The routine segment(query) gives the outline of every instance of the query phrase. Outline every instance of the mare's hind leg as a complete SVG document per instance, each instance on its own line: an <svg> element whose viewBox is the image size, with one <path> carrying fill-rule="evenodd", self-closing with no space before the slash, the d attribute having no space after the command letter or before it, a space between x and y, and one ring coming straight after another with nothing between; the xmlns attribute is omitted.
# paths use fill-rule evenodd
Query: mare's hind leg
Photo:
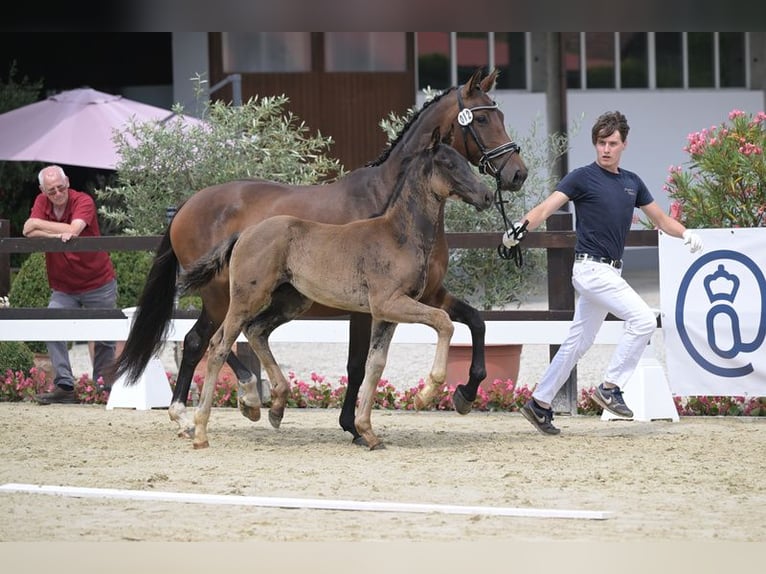
<svg viewBox="0 0 766 574"><path fill-rule="evenodd" d="M386 364L389 347L397 324L385 321L373 320L372 324L369 351L366 362L364 381L361 385L358 410L355 419L355 425L358 432L371 450L386 448L372 429L371 420L371 411L374 406L377 386Z"/></svg>
<svg viewBox="0 0 766 574"><path fill-rule="evenodd" d="M168 413L171 420L177 423L179 427L178 436L191 439L194 435L194 424L188 415L186 407L190 388L196 366L204 355L211 337L216 328L206 311L204 304L199 317L184 339L183 352L176 383Z"/></svg>
<svg viewBox="0 0 766 574"><path fill-rule="evenodd" d="M349 323L349 341L347 365L347 373L348 379L347 388L339 418L339 422L342 429L352 434L352 443L359 445L368 446L357 430L355 424L355 417L356 405L365 372L365 365L370 347L370 337L372 321L371 314L351 313Z"/></svg>
<svg viewBox="0 0 766 574"><path fill-rule="evenodd" d="M485 323L478 310L448 293L444 293L442 308L447 312L452 320L467 325L470 331L472 339L472 357L468 375L468 382L463 385L458 385L453 394L452 400L456 411L460 414L467 414L471 412L473 403L476 398L479 385L486 377L485 342L485 334L486 330Z"/></svg>

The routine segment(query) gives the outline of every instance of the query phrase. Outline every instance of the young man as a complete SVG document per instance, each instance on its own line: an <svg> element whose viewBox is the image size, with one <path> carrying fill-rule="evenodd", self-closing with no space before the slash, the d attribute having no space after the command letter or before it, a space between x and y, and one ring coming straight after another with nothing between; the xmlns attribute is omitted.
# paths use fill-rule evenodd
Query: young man
<svg viewBox="0 0 766 574"><path fill-rule="evenodd" d="M33 205L30 217L24 224L23 235L27 237L57 237L64 243L77 236L100 236L95 203L89 195L69 188L69 180L61 167L53 165L42 169L38 176L40 192ZM46 254L46 267L49 284L52 290L48 308L116 308L117 287L114 268L107 252L51 252ZM54 379L55 387L52 392L38 395L34 398L40 404L63 403L75 403L74 381L66 342L48 342L47 346L55 374ZM95 383L99 377L108 376L108 368L114 360L115 342L96 342L94 351L93 378ZM111 382L104 379L104 388L110 390Z"/></svg>
<svg viewBox="0 0 766 574"><path fill-rule="evenodd" d="M582 355L590 348L601 325L609 312L626 322L624 335L616 348L605 373L603 383L596 388L593 398L600 406L618 416L632 417L633 413L625 403L620 389L630 378L656 327L655 314L629 284L621 277L623 252L635 208L640 208L659 229L671 236L682 238L693 254L703 248L701 238L665 213L658 205L639 176L618 166L626 146L629 126L624 115L616 111L604 113L597 119L592 129L592 141L596 151L596 161L567 174L548 197L529 211L515 227L518 231L525 222L527 230L535 229L570 200L574 203L576 217L576 240L572 282L578 295L573 321L568 334L530 398L520 411L540 433L551 435L559 434L560 430L552 424L553 416L551 402ZM503 236L504 246L511 248L521 241L525 232L508 231Z"/></svg>

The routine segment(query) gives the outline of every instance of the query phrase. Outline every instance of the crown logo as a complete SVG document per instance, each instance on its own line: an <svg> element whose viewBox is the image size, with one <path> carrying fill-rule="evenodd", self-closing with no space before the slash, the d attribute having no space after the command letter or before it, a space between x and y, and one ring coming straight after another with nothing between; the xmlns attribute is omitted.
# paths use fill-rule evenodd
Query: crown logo
<svg viewBox="0 0 766 574"><path fill-rule="evenodd" d="M704 282L704 287L711 303L715 301L724 300L733 303L739 288L739 281L738 277L725 271L724 267L721 263L715 272L705 277Z"/></svg>

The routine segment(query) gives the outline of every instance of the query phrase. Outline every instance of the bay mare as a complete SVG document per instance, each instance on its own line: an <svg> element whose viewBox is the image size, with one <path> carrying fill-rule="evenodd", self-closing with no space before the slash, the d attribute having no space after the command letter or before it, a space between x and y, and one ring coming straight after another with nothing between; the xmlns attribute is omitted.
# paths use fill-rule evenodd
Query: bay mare
<svg viewBox="0 0 766 574"><path fill-rule="evenodd" d="M311 221L288 215L275 216L235 234L185 271L180 282L182 290L202 288L221 272L228 274L231 300L224 320L209 344L207 369L199 406L194 413L194 448L209 447L207 428L218 374L238 335L243 332L269 376L272 385L269 421L277 429L281 424L290 386L268 346L268 338L275 322L284 323L307 311L314 301L334 309L368 313L372 318L371 340L354 423L357 431L371 450L384 446L372 429L371 416L377 385L385 366L390 343L398 323L423 323L435 329L438 335L433 367L414 403L420 408L429 404L445 382L448 350L454 328L447 312L418 301L427 284L428 262L435 243L446 199L458 198L482 210L492 205L492 194L467 161L451 145L442 143L438 127L434 130L430 146L404 160L389 205L382 216L339 225ZM252 387L240 400L252 421L260 418L260 396Z"/></svg>
<svg viewBox="0 0 766 574"><path fill-rule="evenodd" d="M495 176L499 190L519 190L527 176L527 169L516 145L506 131L503 113L487 92L494 88L497 70L483 77L478 69L464 85L451 88L424 105L376 160L330 183L298 186L260 180L234 181L199 190L181 206L162 239L145 284L125 347L116 364L116 376L125 375L128 384L136 383L151 358L161 348L172 318L179 267L187 268L233 234L274 215L285 214L327 223L339 224L380 215L390 200L403 160L426 145L437 126L443 134L454 128L453 147L481 170ZM473 353L467 383L458 387L453 397L456 410L462 414L470 412L479 384L486 376L484 349L485 325L478 311L449 293L443 285L449 257L441 213L437 225L434 247L428 262L427 282L420 299L425 304L445 310L453 321L466 324L471 332ZM188 394L195 368L207 349L208 342L225 317L229 304L228 276L223 272L198 290L203 303L200 316L184 340L182 358L169 412L171 419L179 424L179 436L192 436L193 429L183 425ZM370 314L354 311L349 316L348 387L339 419L340 426L358 441L359 435L354 424L354 413L370 341ZM248 394L257 384L257 379L232 353L226 358L239 379L240 394ZM335 316L350 313L315 304L306 312L306 316ZM277 297L270 306L276 320L284 314ZM245 406L240 402L240 408L247 414Z"/></svg>

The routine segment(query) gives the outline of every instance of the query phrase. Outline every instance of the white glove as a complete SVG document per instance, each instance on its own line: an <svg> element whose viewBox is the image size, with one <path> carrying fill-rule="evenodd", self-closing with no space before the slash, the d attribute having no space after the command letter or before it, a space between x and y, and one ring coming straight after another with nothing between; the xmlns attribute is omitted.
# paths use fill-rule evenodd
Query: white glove
<svg viewBox="0 0 766 574"><path fill-rule="evenodd" d="M688 229L683 232L682 236L684 241L684 245L688 245L691 253L695 253L703 248L703 243L701 237L697 234Z"/></svg>
<svg viewBox="0 0 766 574"><path fill-rule="evenodd" d="M511 248L517 245L522 240L526 233L526 230L520 233L519 231L525 222L520 221L513 224L513 229L509 229L503 234L502 241L503 245L507 248ZM514 228L517 231L514 234Z"/></svg>

